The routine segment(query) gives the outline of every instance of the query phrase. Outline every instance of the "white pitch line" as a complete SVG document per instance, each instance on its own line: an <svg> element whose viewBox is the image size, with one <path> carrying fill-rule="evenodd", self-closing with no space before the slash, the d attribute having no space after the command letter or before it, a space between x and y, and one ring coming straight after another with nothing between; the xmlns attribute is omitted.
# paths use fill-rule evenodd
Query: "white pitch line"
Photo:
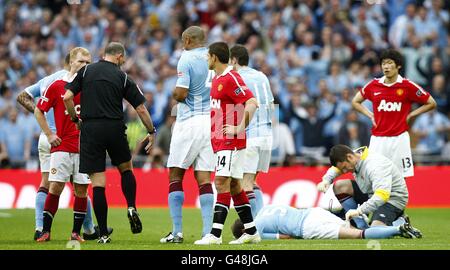
<svg viewBox="0 0 450 270"><path fill-rule="evenodd" d="M0 218L8 218L12 217L12 214L8 213L1 213L0 211Z"/></svg>

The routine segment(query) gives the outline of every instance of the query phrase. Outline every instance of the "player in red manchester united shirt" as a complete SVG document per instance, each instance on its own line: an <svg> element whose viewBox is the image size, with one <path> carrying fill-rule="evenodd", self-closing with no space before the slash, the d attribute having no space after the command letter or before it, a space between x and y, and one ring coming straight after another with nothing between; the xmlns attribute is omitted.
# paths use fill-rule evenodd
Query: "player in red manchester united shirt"
<svg viewBox="0 0 450 270"><path fill-rule="evenodd" d="M387 50L382 53L380 58L381 66L384 76L381 78L374 79L361 89L355 96L352 102L352 106L358 111L371 119L373 124L369 150L380 153L391 159L399 168L404 177L410 177L414 175L413 164L410 145L410 138L408 133L409 125L414 118L421 114L436 108L436 103L432 96L418 85L410 80L399 75L399 71L402 66L402 56L398 51L392 50ZM371 101L373 106L373 113L360 103L367 99ZM415 110L411 111L411 107L413 103L423 104Z"/></svg>
<svg viewBox="0 0 450 270"><path fill-rule="evenodd" d="M227 44L223 42L217 42L209 45L208 60L209 69L213 69L216 74L212 81L210 102L211 108L211 142L217 161L215 179L215 186L217 190L217 199L214 210L213 224L211 232L194 243L199 245L222 244L221 234L228 212L232 196L234 204L239 216L245 227L245 233L238 239L231 241L230 244L256 243L261 240L254 223L248 198L241 186L240 182L243 177L243 169L246 143L245 130L258 106L257 102L237 72L233 70L233 67L228 65L230 52Z"/></svg>
<svg viewBox="0 0 450 270"><path fill-rule="evenodd" d="M73 208L74 212L74 222L71 236L71 240L84 241L80 235L80 230L86 214L87 204L87 189L90 182L86 174L79 173L79 131L76 124L71 121L70 117L65 108L63 97L66 91L64 87L69 82L75 77L77 71L85 65L91 62L91 56L88 50L84 48L78 47L71 50L70 55L70 71L64 77L53 82L45 91L39 100L35 109L35 116L44 133L47 134L51 146L50 169L49 179L50 185L49 192L44 205L44 223L42 235L36 240L39 242L49 241L52 222L58 208L59 198L64 188L66 182L69 182L72 176L75 196ZM52 133L44 117L44 113L50 110L52 107L54 111L56 128L56 134ZM79 95L73 99L79 114L80 109L80 96Z"/></svg>

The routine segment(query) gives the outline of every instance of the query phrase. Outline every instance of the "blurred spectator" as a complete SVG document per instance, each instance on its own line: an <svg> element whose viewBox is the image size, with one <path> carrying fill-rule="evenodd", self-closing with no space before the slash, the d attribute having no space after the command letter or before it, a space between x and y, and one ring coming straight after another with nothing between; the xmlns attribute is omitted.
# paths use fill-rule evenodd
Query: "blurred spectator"
<svg viewBox="0 0 450 270"><path fill-rule="evenodd" d="M449 93L450 89L446 89L446 82L445 75L443 74L438 74L433 77L432 84L430 91L431 94L435 100L437 104L437 111L438 111L444 114L449 112L450 110L450 105L449 103L450 95Z"/></svg>
<svg viewBox="0 0 450 270"><path fill-rule="evenodd" d="M450 130L450 121L446 115L436 111L432 111L425 114L420 115L416 120L412 128L414 135L418 137L419 141L415 148L415 152L419 154L434 155L440 155L444 146L447 138L446 136Z"/></svg>
<svg viewBox="0 0 450 270"><path fill-rule="evenodd" d="M11 108L8 112L8 119L3 121L1 124L2 127L0 131L1 135L1 148L6 150L8 161L9 159L10 166L14 168L24 166L26 161L28 161L30 157L31 147L31 135L28 131L26 126L19 122L18 121L18 112L16 108Z"/></svg>
<svg viewBox="0 0 450 270"><path fill-rule="evenodd" d="M289 126L282 122L279 122L278 119L273 119L272 123L273 137L273 145L271 157L271 163L272 163L278 166L289 166L294 164L295 160L294 161L295 153L295 147L294 143L293 136L289 127Z"/></svg>
<svg viewBox="0 0 450 270"><path fill-rule="evenodd" d="M326 149L326 143L323 134L325 124L332 118L334 117L336 111L337 103L334 104L332 111L329 116L323 118L319 118L318 113L318 109L316 104L312 102L306 105L307 117L304 117L294 111L293 117L297 119L301 122L302 126L303 134L303 144L301 148L301 155L311 158L316 161L321 159L325 153Z"/></svg>
<svg viewBox="0 0 450 270"><path fill-rule="evenodd" d="M330 65L330 70L329 74L326 79L327 85L330 92L336 95L340 95L343 89L347 88L349 85L349 78L346 74L342 72L340 64L336 62L332 62Z"/></svg>
<svg viewBox="0 0 450 270"><path fill-rule="evenodd" d="M409 2L406 7L404 15L401 7L399 11L396 11L396 14L392 14L391 19L391 23L393 23L392 27L390 27L389 32L389 41L395 48L399 48L403 46L407 39L407 27L414 25L414 21L416 14L416 6L414 2L408 1ZM388 10L394 10L396 5L392 6L390 5ZM406 1L396 1L392 0L391 2L401 2L405 3Z"/></svg>
<svg viewBox="0 0 450 270"><path fill-rule="evenodd" d="M441 74L441 75L445 75L444 65L442 60L440 57L436 56L428 55L427 59L423 56L422 61L417 61L416 64L417 71L426 79L426 83L422 86L428 90L432 90L432 86L433 80L435 76ZM420 62L425 62L425 65L424 65Z"/></svg>
<svg viewBox="0 0 450 270"><path fill-rule="evenodd" d="M18 120L16 121L26 128L27 132L31 138L31 144L30 155L34 157L38 157L38 142L41 131L40 127L35 118L34 115L27 110L21 106L19 110Z"/></svg>
<svg viewBox="0 0 450 270"><path fill-rule="evenodd" d="M0 122L4 117L6 120L8 112L15 107L15 101L14 94L11 89L7 86L3 84L0 87Z"/></svg>
<svg viewBox="0 0 450 270"><path fill-rule="evenodd" d="M344 144L350 146L353 150L361 146L368 146L370 138L369 129L367 125L363 122L358 119L358 113L354 110L352 110L347 113L346 119L339 131L338 136L337 144Z"/></svg>
<svg viewBox="0 0 450 270"><path fill-rule="evenodd" d="M331 61L334 61L342 65L347 65L350 61L352 56L352 52L348 46L344 43L343 36L339 33L335 33L332 35L331 52Z"/></svg>

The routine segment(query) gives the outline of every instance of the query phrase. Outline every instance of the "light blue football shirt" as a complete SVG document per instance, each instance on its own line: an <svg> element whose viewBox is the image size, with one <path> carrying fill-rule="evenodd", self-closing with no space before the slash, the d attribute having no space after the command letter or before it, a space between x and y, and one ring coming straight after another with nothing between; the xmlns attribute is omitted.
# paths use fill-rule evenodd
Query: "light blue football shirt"
<svg viewBox="0 0 450 270"><path fill-rule="evenodd" d="M240 74L248 88L249 88L254 96L258 100L259 107L256 111L249 125L246 130L247 138L271 136L272 134L272 112L273 114L272 103L274 102L274 98L271 90L269 81L267 77L261 72L249 67L243 67L237 71Z"/></svg>
<svg viewBox="0 0 450 270"><path fill-rule="evenodd" d="M287 235L298 238L303 238L303 224L304 220L309 213L311 209L298 209L285 205L267 205L262 208L256 217L255 220L256 227L262 239L277 239L277 234L282 234Z"/></svg>
<svg viewBox="0 0 450 270"><path fill-rule="evenodd" d="M31 97L35 98L40 98L46 90L50 85L52 83L57 80L61 79L62 77L68 73L68 71L66 70L61 70L43 78L36 83L24 89ZM46 113L45 114L46 119L50 129L52 132L56 132L56 127L54 117L53 108Z"/></svg>
<svg viewBox="0 0 450 270"><path fill-rule="evenodd" d="M184 101L177 104L177 116L176 121L182 121L197 115L210 115L210 94L211 82L214 75L214 72L208 68L207 58L208 48L202 47L183 51L178 63L177 70L178 78L176 84L177 87L188 88L188 95Z"/></svg>

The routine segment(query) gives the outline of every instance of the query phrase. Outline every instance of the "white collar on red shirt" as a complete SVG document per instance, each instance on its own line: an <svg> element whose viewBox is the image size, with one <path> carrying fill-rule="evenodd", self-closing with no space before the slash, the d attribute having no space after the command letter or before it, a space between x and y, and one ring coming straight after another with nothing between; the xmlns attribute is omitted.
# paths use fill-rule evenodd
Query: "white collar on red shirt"
<svg viewBox="0 0 450 270"><path fill-rule="evenodd" d="M73 81L74 78L76 77L77 73L76 73L71 76L70 77L70 72L69 72L65 74L64 75L61 79L64 81L69 83Z"/></svg>
<svg viewBox="0 0 450 270"><path fill-rule="evenodd" d="M397 80L393 83L389 84L385 83L386 77L386 76L381 77L378 81L380 81L378 82L387 86L390 86L396 83L401 83L403 81L403 77L399 74L398 73Z"/></svg>
<svg viewBox="0 0 450 270"><path fill-rule="evenodd" d="M223 76L224 76L230 72L232 69L233 71L233 66L230 65L228 66L227 67L223 72L222 74L218 75L218 77Z"/></svg>

